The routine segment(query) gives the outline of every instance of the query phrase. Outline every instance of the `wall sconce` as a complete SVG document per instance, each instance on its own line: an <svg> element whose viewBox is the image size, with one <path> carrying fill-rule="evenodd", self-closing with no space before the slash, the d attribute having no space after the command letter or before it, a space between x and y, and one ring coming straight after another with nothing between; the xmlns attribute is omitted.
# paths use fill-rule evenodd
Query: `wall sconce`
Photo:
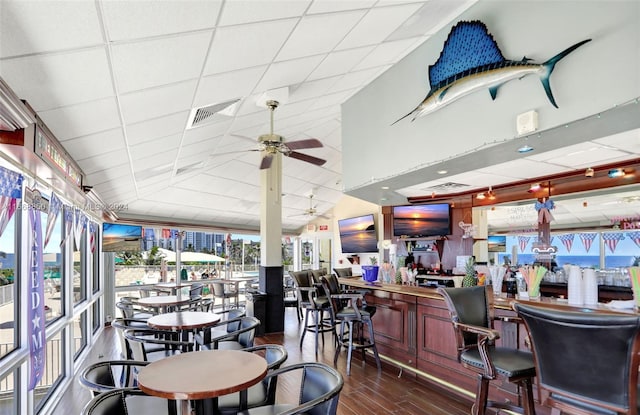
<svg viewBox="0 0 640 415"><path fill-rule="evenodd" d="M585 171L585 177L593 177L595 173L593 168L587 168Z"/></svg>
<svg viewBox="0 0 640 415"><path fill-rule="evenodd" d="M482 191L481 193L478 193L476 197L477 199L481 200L485 199L485 195Z"/></svg>
<svg viewBox="0 0 640 415"><path fill-rule="evenodd" d="M541 185L539 183L535 183L531 185L528 191L530 193L532 193L540 190L541 189Z"/></svg>
<svg viewBox="0 0 640 415"><path fill-rule="evenodd" d="M621 177L625 175L624 169L611 169L613 170L609 170L608 175L609 178L616 178Z"/></svg>

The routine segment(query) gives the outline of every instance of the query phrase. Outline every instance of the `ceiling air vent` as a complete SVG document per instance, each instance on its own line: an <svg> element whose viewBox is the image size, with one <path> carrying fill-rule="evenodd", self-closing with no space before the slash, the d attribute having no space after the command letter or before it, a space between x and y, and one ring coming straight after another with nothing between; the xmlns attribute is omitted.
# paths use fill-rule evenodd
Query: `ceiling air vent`
<svg viewBox="0 0 640 415"><path fill-rule="evenodd" d="M434 186L428 187L427 190L432 190L445 191L469 187L469 185L465 184L458 183L452 182L447 182Z"/></svg>
<svg viewBox="0 0 640 415"><path fill-rule="evenodd" d="M192 109L189 118L187 129L198 127L213 122L220 121L234 115L237 108L237 105L240 99L235 99L223 102Z"/></svg>

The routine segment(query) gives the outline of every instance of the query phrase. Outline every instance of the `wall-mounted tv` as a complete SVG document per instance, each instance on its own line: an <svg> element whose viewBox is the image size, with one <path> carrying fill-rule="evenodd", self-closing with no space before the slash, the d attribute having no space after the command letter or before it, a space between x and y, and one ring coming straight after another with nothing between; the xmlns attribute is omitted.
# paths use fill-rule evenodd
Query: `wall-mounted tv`
<svg viewBox="0 0 640 415"><path fill-rule="evenodd" d="M338 225L341 244L342 249L342 253L369 253L378 251L377 242L377 236L373 214L338 220Z"/></svg>
<svg viewBox="0 0 640 415"><path fill-rule="evenodd" d="M488 247L488 252L506 252L506 236L502 235L491 235L487 237Z"/></svg>
<svg viewBox="0 0 640 415"><path fill-rule="evenodd" d="M142 227L134 225L107 223L103 223L102 244L102 251L105 252L130 251L141 251L142 231Z"/></svg>
<svg viewBox="0 0 640 415"><path fill-rule="evenodd" d="M449 204L442 203L440 204L410 205L393 207L393 232L394 236L399 237L420 238L425 237L451 235L451 223L450 208Z"/></svg>

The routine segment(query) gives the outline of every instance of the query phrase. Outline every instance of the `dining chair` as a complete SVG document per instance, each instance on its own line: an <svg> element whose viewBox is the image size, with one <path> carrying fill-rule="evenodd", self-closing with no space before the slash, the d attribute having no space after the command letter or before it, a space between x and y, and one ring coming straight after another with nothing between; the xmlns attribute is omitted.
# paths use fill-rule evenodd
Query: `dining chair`
<svg viewBox="0 0 640 415"><path fill-rule="evenodd" d="M122 299L116 303L116 307L120 310L123 318L132 319L147 319L151 317L156 314L149 310L143 309L137 305L132 301Z"/></svg>
<svg viewBox="0 0 640 415"><path fill-rule="evenodd" d="M82 415L168 415L176 412L169 409L172 407L175 408L175 404L166 399L147 395L142 391L135 389L116 389L101 393L91 399L83 408Z"/></svg>
<svg viewBox="0 0 640 415"><path fill-rule="evenodd" d="M121 352L121 358L127 360L133 360L131 348L129 342L124 335L124 331L131 328L148 329L149 327L146 320L134 319L116 318L111 321L110 326L115 329L120 342ZM161 352L164 354L165 350L163 346L148 344L144 344L145 353L149 355Z"/></svg>
<svg viewBox="0 0 640 415"><path fill-rule="evenodd" d="M233 321L232 324L238 323L237 329L215 336L216 332L212 332L212 336L195 336L196 349L207 349L214 350L218 349L231 350L238 350L253 346L255 336L255 332L261 321L255 317L249 316L242 316L237 321Z"/></svg>
<svg viewBox="0 0 640 415"><path fill-rule="evenodd" d="M164 330L129 328L124 331L124 336L127 340L131 351L131 359L141 361L155 361L160 359L177 353L194 351L194 343L190 341L183 341L178 339L178 333ZM146 348L149 345L156 345L164 348L164 356L160 353L149 353Z"/></svg>
<svg viewBox="0 0 640 415"><path fill-rule="evenodd" d="M347 357L346 374L350 376L351 363L353 350L362 350L362 361L365 362L366 349L371 348L375 359L378 371L381 372L381 363L375 342L374 329L372 318L375 314L377 307L366 305L363 292L349 291L342 291L336 276L332 275L325 275L322 279L322 284L325 292L329 299L333 323L340 322L340 332L336 336L337 345L334 357L335 366L343 346L347 349ZM367 339L363 334L365 325L368 331Z"/></svg>
<svg viewBox="0 0 640 415"><path fill-rule="evenodd" d="M633 314L561 309L548 306L514 303L513 308L523 320L528 331L535 359L537 374L540 387L550 392L545 404L553 408L552 414L568 413L573 414L640 414L638 379L640 360L640 316Z"/></svg>
<svg viewBox="0 0 640 415"><path fill-rule="evenodd" d="M352 268L350 267L346 267L342 268L333 268L333 270L336 276L340 278L347 277L349 277L353 275Z"/></svg>
<svg viewBox="0 0 640 415"><path fill-rule="evenodd" d="M299 378L291 383L299 386L298 399L297 403L282 403L252 408L237 413L241 415L305 414L312 415L336 415L338 402L344 383L342 375L334 368L326 364L318 362L304 362L283 367L268 374L266 379L281 377L289 379L292 374ZM276 390L268 400L276 401ZM279 385L285 382L277 382ZM288 387L290 382L286 382Z"/></svg>
<svg viewBox="0 0 640 415"><path fill-rule="evenodd" d="M300 340L300 345L301 349L307 331L313 332L315 336L315 352L318 353L319 336L321 335L324 347L324 332L333 332L334 330L331 320L325 320L324 313L330 313L330 306L328 298L320 293L321 284L314 284L312 273L304 269L304 271L288 271L295 281L296 287L296 292L299 302L299 306L305 310L302 332ZM310 314L313 318L313 322L309 322Z"/></svg>
<svg viewBox="0 0 640 415"><path fill-rule="evenodd" d="M210 283L213 289L214 306L215 308L215 299L222 299L222 309L225 310L227 301L229 302L229 306L231 306L231 299L235 299L235 307L238 307L238 293L235 291L230 291L226 289L228 285L226 282L212 281Z"/></svg>
<svg viewBox="0 0 640 415"><path fill-rule="evenodd" d="M277 377L270 377L251 387L247 391L247 400L244 404L240 402L240 394L236 393L224 395L218 398L218 412L221 414L237 414L242 409L274 404L276 402L268 400L270 396L275 398L275 389L277 386ZM278 369L287 360L288 354L284 346L276 344L264 344L242 349L242 351L258 354L264 357L267 362L267 368L269 372Z"/></svg>
<svg viewBox="0 0 640 415"><path fill-rule="evenodd" d="M485 415L487 408L504 409L527 415L534 415L535 411L532 383L536 373L532 352L496 346L495 341L500 338L500 332L493 329L494 312L492 287L488 285L459 288L450 288L438 287L437 292L443 297L449 312L455 335L458 361L466 368L477 374L476 398L472 408L472 415ZM507 402L489 400L489 389L490 381L503 377L517 385L520 393L518 405Z"/></svg>
<svg viewBox="0 0 640 415"><path fill-rule="evenodd" d="M237 340L237 337L233 337L232 333L237 332L240 326L240 321L246 314L244 309L236 308L226 310L215 313L224 317L219 323L200 332L194 335L194 339L196 350L199 350L201 345L209 345L214 341L211 339L222 338L227 338Z"/></svg>
<svg viewBox="0 0 640 415"><path fill-rule="evenodd" d="M130 388L137 389L137 374L140 368L145 366L150 362L129 360L104 360L89 365L81 370L78 379L80 384L87 389L91 391L95 397L100 393L115 389Z"/></svg>

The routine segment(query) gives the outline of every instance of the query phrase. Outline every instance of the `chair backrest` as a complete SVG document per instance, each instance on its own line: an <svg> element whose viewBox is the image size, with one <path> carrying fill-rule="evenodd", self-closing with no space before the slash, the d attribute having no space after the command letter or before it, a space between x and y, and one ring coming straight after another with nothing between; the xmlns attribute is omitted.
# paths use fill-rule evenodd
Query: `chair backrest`
<svg viewBox="0 0 640 415"><path fill-rule="evenodd" d="M326 364L318 362L304 362L283 367L268 374L267 377L276 377L292 371L297 371L301 373L302 379L300 383L300 388L298 406L291 409L292 413L303 413L311 415L336 415L340 393L343 387L344 383L342 375L334 368Z"/></svg>
<svg viewBox="0 0 640 415"><path fill-rule="evenodd" d="M250 316L246 316L241 318L240 323L240 327L235 333L237 336L237 342L244 348L252 347L254 344L255 332L257 328L260 324L260 320L255 317Z"/></svg>
<svg viewBox="0 0 640 415"><path fill-rule="evenodd" d="M124 331L124 337L128 340L132 359L140 361L149 361L145 345L161 345L165 349L167 354L179 351L193 351L193 342L187 341L181 341L176 338L176 333L160 330L151 329L129 328Z"/></svg>
<svg viewBox="0 0 640 415"><path fill-rule="evenodd" d="M104 392L92 398L83 408L82 415L131 415L143 413L166 414L167 410L168 400L161 398L150 396L139 390L133 389L115 389L115 390Z"/></svg>
<svg viewBox="0 0 640 415"><path fill-rule="evenodd" d="M493 328L493 318L494 314L493 305L493 293L490 285L484 286L463 287L461 288L440 287L436 290L442 295L449 311L452 323L461 323L484 327ZM464 332L463 334L461 330L456 330L456 339L459 352L469 346L477 343L477 335L472 333Z"/></svg>
<svg viewBox="0 0 640 415"><path fill-rule="evenodd" d="M204 284L200 283L194 283L196 284L192 284L189 290L189 295L191 299L199 298L203 295Z"/></svg>
<svg viewBox="0 0 640 415"><path fill-rule="evenodd" d="M309 297L309 291L301 290L298 288L307 288L312 287L313 282L311 273L306 270L302 271L289 271L289 273L294 280L297 290L297 295L300 306L304 307L310 305L311 301Z"/></svg>
<svg viewBox="0 0 640 415"><path fill-rule="evenodd" d="M135 313L133 306L130 302L122 301L123 300L116 302L116 307L120 310L123 318L133 318L134 316L134 311Z"/></svg>
<svg viewBox="0 0 640 415"><path fill-rule="evenodd" d="M140 368L147 365L149 362L129 360L107 360L91 364L83 369L78 378L81 385L91 391L95 396L105 391L122 388L137 388L137 374Z"/></svg>
<svg viewBox="0 0 640 415"><path fill-rule="evenodd" d="M213 288L213 293L214 297L223 298L225 297L225 290L224 283L220 282L212 282L211 284Z"/></svg>
<svg viewBox="0 0 640 415"><path fill-rule="evenodd" d="M346 277L351 276L353 275L351 267L347 267L343 268L335 268L333 269L336 276L340 278L342 277Z"/></svg>
<svg viewBox="0 0 640 415"><path fill-rule="evenodd" d="M225 324L227 333L237 332L240 328L241 320L246 314L244 310L237 308L226 311L226 318L220 324Z"/></svg>
<svg viewBox="0 0 640 415"><path fill-rule="evenodd" d="M515 303L513 307L524 322L529 332L536 363L537 376L541 386L551 391L551 400L570 404L587 409L591 413L596 412L591 405L624 413L637 413L637 392L640 343L640 316L599 312L574 311L519 303Z"/></svg>
<svg viewBox="0 0 640 415"><path fill-rule="evenodd" d="M345 301L330 297L333 295L341 293L340 285L338 281L336 276L332 274L329 274L322 277L321 280L324 291L331 304L332 309L334 313L336 313L343 309L345 305Z"/></svg>
<svg viewBox="0 0 640 415"><path fill-rule="evenodd" d="M321 278L326 275L328 274L325 268L321 268L319 269L311 270L310 272L314 283L319 284L321 283Z"/></svg>

